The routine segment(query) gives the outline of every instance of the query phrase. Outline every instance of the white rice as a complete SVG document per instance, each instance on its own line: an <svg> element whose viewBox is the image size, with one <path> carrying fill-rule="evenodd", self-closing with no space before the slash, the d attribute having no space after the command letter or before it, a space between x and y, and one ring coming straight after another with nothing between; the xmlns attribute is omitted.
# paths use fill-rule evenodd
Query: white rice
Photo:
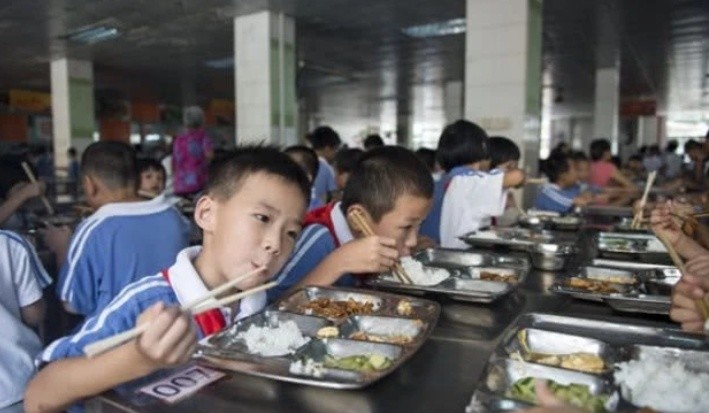
<svg viewBox="0 0 709 413"><path fill-rule="evenodd" d="M291 363L289 367L289 371L291 374L298 375L311 376L317 378L323 377L324 373L324 367L322 363L318 363L313 361L313 360L309 358L306 360L297 360Z"/></svg>
<svg viewBox="0 0 709 413"><path fill-rule="evenodd" d="M244 341L248 349L249 353L256 354L263 356L280 356L292 353L310 340L309 338L303 336L297 325L294 321L286 321L274 328L266 326L262 327L251 325L247 330L237 334L237 338Z"/></svg>
<svg viewBox="0 0 709 413"><path fill-rule="evenodd" d="M443 281L450 277L449 271L441 268L426 267L420 262L410 257L402 257L400 261L403 268L414 284L425 286L431 286L439 284Z"/></svg>
<svg viewBox="0 0 709 413"><path fill-rule="evenodd" d="M689 371L681 362L675 361L668 363L653 357L645 357L641 355L640 359L616 364L615 381L620 386L623 397L638 407L647 407L664 412L680 413L703 412L709 411L709 374Z"/></svg>

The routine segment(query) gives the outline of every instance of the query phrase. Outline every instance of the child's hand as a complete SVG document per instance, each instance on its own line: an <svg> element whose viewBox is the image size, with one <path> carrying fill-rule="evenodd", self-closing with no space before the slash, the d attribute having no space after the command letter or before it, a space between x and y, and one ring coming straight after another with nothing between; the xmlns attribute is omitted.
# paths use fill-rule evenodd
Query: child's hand
<svg viewBox="0 0 709 413"><path fill-rule="evenodd" d="M671 215L672 211L672 205L671 200L663 204L659 204L651 213L650 222L653 232L658 235L664 238L674 246L676 246L682 235L680 227Z"/></svg>
<svg viewBox="0 0 709 413"><path fill-rule="evenodd" d="M672 295L672 305L670 311L670 318L674 321L681 324L683 330L687 331L698 332L703 331L704 321L694 301L703 298L708 291L702 287L702 281L700 278L690 274L685 274L675 286Z"/></svg>
<svg viewBox="0 0 709 413"><path fill-rule="evenodd" d="M65 257L67 252L72 232L68 226L60 226L48 225L46 229L39 230L39 232L42 237L44 243L50 251L54 252L58 256Z"/></svg>
<svg viewBox="0 0 709 413"><path fill-rule="evenodd" d="M341 247L338 254L341 258L343 272L356 273L376 273L385 272L391 269L394 265L399 256L396 246L396 241L390 238L376 236L372 236L351 241Z"/></svg>
<svg viewBox="0 0 709 413"><path fill-rule="evenodd" d="M32 198L43 195L46 189L46 185L43 181L38 181L34 183L27 183L20 186L15 190L13 192L11 196L20 199L22 203Z"/></svg>
<svg viewBox="0 0 709 413"><path fill-rule="evenodd" d="M155 370L183 364L189 360L196 348L197 338L190 315L182 311L177 307L167 307L162 303L156 303L141 314L137 321L138 325L149 323L147 330L135 341L138 352Z"/></svg>

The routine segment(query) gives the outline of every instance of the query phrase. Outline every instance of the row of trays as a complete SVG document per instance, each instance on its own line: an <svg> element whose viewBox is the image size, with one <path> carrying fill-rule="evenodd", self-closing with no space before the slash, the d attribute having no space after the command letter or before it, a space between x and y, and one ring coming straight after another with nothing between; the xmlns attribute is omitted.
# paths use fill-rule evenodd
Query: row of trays
<svg viewBox="0 0 709 413"><path fill-rule="evenodd" d="M240 320L226 330L201 341L196 357L208 365L249 375L282 381L338 389L364 388L394 371L416 352L429 336L436 324L440 313L440 305L432 301L373 291L324 287L307 287L295 292L262 312Z"/></svg>
<svg viewBox="0 0 709 413"><path fill-rule="evenodd" d="M534 379L545 380L556 396L589 412L634 411L638 408L651 407L657 411L667 411L666 404L677 407L678 411L707 411L709 399L697 386L707 388L709 376L709 343L698 336L678 331L615 323L607 321L531 313L523 315L504 333L502 339L490 359L467 408L466 413L479 413L512 411L536 404ZM668 382L667 387L677 388L682 383L690 383L686 387L677 389L678 394L667 396L681 398L682 402L675 405L672 400L658 401L648 392L653 380L674 380L674 384ZM639 360L649 364L642 368L642 377L636 378ZM690 404L689 408L678 404Z"/></svg>

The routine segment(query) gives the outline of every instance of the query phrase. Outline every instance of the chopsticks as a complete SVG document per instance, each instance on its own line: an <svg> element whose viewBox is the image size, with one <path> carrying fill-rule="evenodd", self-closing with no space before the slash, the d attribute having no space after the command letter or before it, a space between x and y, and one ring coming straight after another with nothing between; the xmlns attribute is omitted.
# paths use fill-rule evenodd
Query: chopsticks
<svg viewBox="0 0 709 413"><path fill-rule="evenodd" d="M210 291L202 297L187 303L181 306L181 311L196 315L234 302L247 296L264 290L272 287L278 283L276 281L256 287L224 298L212 303L207 301L233 288L236 284L257 274L266 268L260 267L245 274L235 278ZM149 323L144 323L124 332L111 336L88 345L84 348L84 352L90 359L139 336L147 330Z"/></svg>
<svg viewBox="0 0 709 413"><path fill-rule="evenodd" d="M370 225L367 219L361 212L357 210L353 210L348 214L353 223L357 226L359 230L363 232L367 236L374 236L375 234ZM411 279L403 268L399 262L396 262L393 269L393 274L398 278L400 282L408 284L412 284L413 283Z"/></svg>
<svg viewBox="0 0 709 413"><path fill-rule="evenodd" d="M24 171L27 177L31 183L36 184L37 180L28 164L26 162L22 162L21 164ZM49 215L54 215L54 211L46 196L42 195L41 199Z"/></svg>
<svg viewBox="0 0 709 413"><path fill-rule="evenodd" d="M642 219L643 211L647 202L648 195L657 175L657 171L653 171L648 175L645 186L644 191L640 203L638 211L635 214L631 226L632 229L637 229L641 223L639 221Z"/></svg>
<svg viewBox="0 0 709 413"><path fill-rule="evenodd" d="M656 233L656 235L660 241L664 244L674 264L679 270L682 274L686 274L686 270L682 259L674 248L668 240L663 235ZM694 300L695 305L702 316L704 320L709 319L709 303L706 298Z"/></svg>

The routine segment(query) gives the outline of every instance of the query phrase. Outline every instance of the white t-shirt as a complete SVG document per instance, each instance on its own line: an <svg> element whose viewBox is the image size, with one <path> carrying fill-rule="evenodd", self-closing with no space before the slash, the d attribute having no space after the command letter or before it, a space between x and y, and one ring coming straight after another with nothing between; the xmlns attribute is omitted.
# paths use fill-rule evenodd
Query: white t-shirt
<svg viewBox="0 0 709 413"><path fill-rule="evenodd" d="M465 174L453 177L444 195L441 216L440 232L441 246L445 248L467 248L466 244L458 238L472 231L478 230L490 217L503 215L506 198L506 194L503 188L504 173L498 169L486 172L472 170Z"/></svg>
<svg viewBox="0 0 709 413"><path fill-rule="evenodd" d="M22 400L27 383L35 372L34 358L42 349L42 343L34 331L22 322L20 309L36 302L42 298L42 289L51 282L32 246L18 234L8 231L0 231L0 409L16 403Z"/></svg>

